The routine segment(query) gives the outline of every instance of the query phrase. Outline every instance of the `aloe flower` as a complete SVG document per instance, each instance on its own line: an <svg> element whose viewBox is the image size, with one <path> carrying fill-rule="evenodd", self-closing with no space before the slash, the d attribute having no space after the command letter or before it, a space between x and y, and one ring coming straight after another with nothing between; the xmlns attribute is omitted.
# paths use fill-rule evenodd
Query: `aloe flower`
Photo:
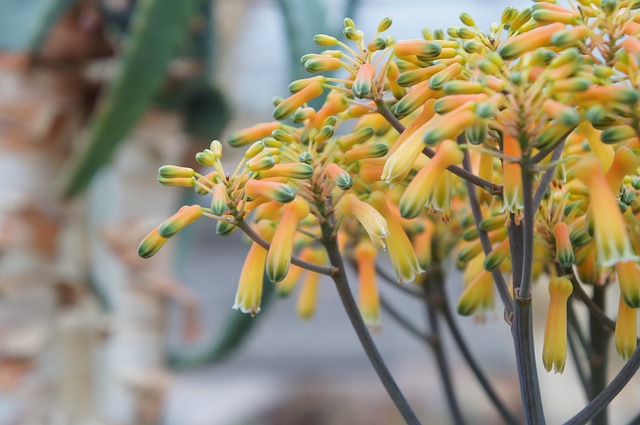
<svg viewBox="0 0 640 425"><path fill-rule="evenodd" d="M503 204L502 211L507 211L514 214L521 213L523 206L522 175L521 165L517 162L522 156L521 148L517 140L509 135L505 134L504 139L504 154L513 159L505 159L503 163L503 179L504 185Z"/></svg>
<svg viewBox="0 0 640 425"><path fill-rule="evenodd" d="M407 281L413 281L418 274L424 272L419 263L410 240L404 230L397 216L392 210L391 205L381 192L375 192L369 197L369 202L378 210L385 220L389 230L389 234L386 239L387 249L399 283Z"/></svg>
<svg viewBox="0 0 640 425"><path fill-rule="evenodd" d="M262 295L263 285L263 281L267 251L256 243L252 243L251 247L245 259L240 276L234 304L233 308L244 313L248 313L252 316L260 312L260 306ZM262 221L256 225L256 229L259 234L269 242L273 236L274 229L268 222Z"/></svg>
<svg viewBox="0 0 640 425"><path fill-rule="evenodd" d="M380 302L376 279L375 261L377 254L377 250L375 246L366 240L362 240L354 249L354 255L358 271L358 304L363 319L368 326L377 326L380 322Z"/></svg>
<svg viewBox="0 0 640 425"><path fill-rule="evenodd" d="M386 221L382 215L374 207L363 201L353 194L349 193L344 196L340 201L337 208L343 216L348 217L352 216L356 218L364 228L372 241L379 249L386 249L386 239L389 235Z"/></svg>
<svg viewBox="0 0 640 425"><path fill-rule="evenodd" d="M425 206L431 195L437 179L449 166L461 162L463 158L463 153L454 141L450 140L446 140L440 145L434 158L423 167L414 178L406 189L401 199L399 204L402 217L407 218L412 218L418 216Z"/></svg>
<svg viewBox="0 0 640 425"><path fill-rule="evenodd" d="M279 282L286 276L290 265L293 249L295 232L299 222L305 218L309 213L309 208L306 202L298 198L285 205L280 223L276 229L266 260L266 276L273 282Z"/></svg>
<svg viewBox="0 0 640 425"><path fill-rule="evenodd" d="M637 308L629 306L623 297L620 297L618 311L618 315L615 330L615 345L617 351L623 359L627 359L635 352L637 345Z"/></svg>
<svg viewBox="0 0 640 425"><path fill-rule="evenodd" d="M561 266L566 267L571 267L575 260L575 256L571 244L569 228L567 224L563 222L559 222L554 225L553 230L555 241L556 259Z"/></svg>
<svg viewBox="0 0 640 425"><path fill-rule="evenodd" d="M557 373L561 373L564 371L567 352L567 301L573 290L572 284L570 280L562 277L553 277L549 283L549 287L550 301L545 330L543 349L543 365L548 372L552 369Z"/></svg>
<svg viewBox="0 0 640 425"><path fill-rule="evenodd" d="M639 260L632 249L625 227L624 220L613 194L605 178L599 161L593 157L586 157L573 167L573 174L585 183L589 189L591 211L594 225L594 236L596 243L598 264L605 266L610 266L620 262Z"/></svg>

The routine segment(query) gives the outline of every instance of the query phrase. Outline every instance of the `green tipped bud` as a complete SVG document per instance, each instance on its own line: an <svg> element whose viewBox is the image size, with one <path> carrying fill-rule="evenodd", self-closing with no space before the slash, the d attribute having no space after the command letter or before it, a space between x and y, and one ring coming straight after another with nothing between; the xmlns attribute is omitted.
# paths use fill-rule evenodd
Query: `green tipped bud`
<svg viewBox="0 0 640 425"><path fill-rule="evenodd" d="M608 15L612 15L613 14L618 10L619 6L619 1L617 0L601 0L600 5L601 9Z"/></svg>
<svg viewBox="0 0 640 425"><path fill-rule="evenodd" d="M482 85L478 82L472 81L466 81L454 80L446 83L443 88L446 94L477 94L482 93L484 89Z"/></svg>
<svg viewBox="0 0 640 425"><path fill-rule="evenodd" d="M631 126L625 125L621 126L616 126L608 128L601 133L601 139L603 143L611 144L629 140L638 136L635 131Z"/></svg>
<svg viewBox="0 0 640 425"><path fill-rule="evenodd" d="M477 228L474 226L464 231L462 236L463 240L468 241L472 241L477 239L478 235Z"/></svg>
<svg viewBox="0 0 640 425"><path fill-rule="evenodd" d="M459 16L460 20L463 24L471 27L475 27L476 26L475 22L471 16L467 13L461 13Z"/></svg>
<svg viewBox="0 0 640 425"><path fill-rule="evenodd" d="M382 143L377 143L373 144L369 144L363 145L359 147L348 150L345 154L345 163L349 164L359 160L370 158L378 158L383 156L387 153L389 148L386 144Z"/></svg>
<svg viewBox="0 0 640 425"><path fill-rule="evenodd" d="M265 143L265 148L274 148L278 150L282 147L282 142L279 141L272 137L266 137L263 139L264 145Z"/></svg>
<svg viewBox="0 0 640 425"><path fill-rule="evenodd" d="M363 142L369 139L373 136L375 132L374 128L370 126L366 126L361 128L354 132L344 136L338 139L337 143L341 150L346 151L355 145Z"/></svg>
<svg viewBox="0 0 640 425"><path fill-rule="evenodd" d="M272 168L276 164L276 160L273 156L269 154L270 155L262 155L255 157L251 160L246 163L246 167L251 171L255 172Z"/></svg>
<svg viewBox="0 0 640 425"><path fill-rule="evenodd" d="M163 222L158 228L158 234L164 238L168 238L176 234L186 226L198 220L202 215L202 207L198 205L193 205L189 206L183 206L172 216Z"/></svg>
<svg viewBox="0 0 640 425"><path fill-rule="evenodd" d="M434 40L443 40L445 39L445 35L442 29L438 28L434 30L433 34Z"/></svg>
<svg viewBox="0 0 640 425"><path fill-rule="evenodd" d="M488 127L487 120L483 119L478 119L468 127L465 130L465 135L470 144L477 145L484 143L487 137Z"/></svg>
<svg viewBox="0 0 640 425"><path fill-rule="evenodd" d="M315 142L317 143L321 143L327 140L331 137L333 136L334 131L334 127L330 125L326 125L319 131L315 138Z"/></svg>
<svg viewBox="0 0 640 425"><path fill-rule="evenodd" d="M304 66L307 71L312 73L329 71L333 70L337 70L342 67L342 63L340 59L334 58L319 58L317 59L311 59L304 63Z"/></svg>
<svg viewBox="0 0 640 425"><path fill-rule="evenodd" d="M513 33L522 27L526 22L530 20L533 12L530 8L526 8L519 12L510 25L510 32Z"/></svg>
<svg viewBox="0 0 640 425"><path fill-rule="evenodd" d="M430 29L426 28L423 28L422 31L423 38L428 41L434 40L434 36Z"/></svg>
<svg viewBox="0 0 640 425"><path fill-rule="evenodd" d="M367 46L368 51L373 52L383 50L387 47L387 40L386 38L381 36L376 36Z"/></svg>
<svg viewBox="0 0 640 425"><path fill-rule="evenodd" d="M378 33L383 32L390 28L392 24L392 19L389 17L384 17L378 25L377 30Z"/></svg>
<svg viewBox="0 0 640 425"><path fill-rule="evenodd" d="M459 251L458 256L458 260L464 263L466 263L482 252L482 247L479 240L477 240L472 243L464 247Z"/></svg>
<svg viewBox="0 0 640 425"><path fill-rule="evenodd" d="M237 226L226 221L217 221L216 229L216 233L221 236L228 236L232 234L237 228Z"/></svg>
<svg viewBox="0 0 640 425"><path fill-rule="evenodd" d="M635 202L636 197L634 193L629 191L624 191L621 197L621 201L630 206Z"/></svg>
<svg viewBox="0 0 640 425"><path fill-rule="evenodd" d="M475 39L476 35L476 33L472 30L468 28L464 27L458 29L457 34L458 32L458 37L463 39L470 40Z"/></svg>
<svg viewBox="0 0 640 425"><path fill-rule="evenodd" d="M554 123L546 129L537 137L536 142L536 148L541 150L553 146L557 142L570 130L574 127L573 126L569 126L558 123Z"/></svg>
<svg viewBox="0 0 640 425"><path fill-rule="evenodd" d="M496 114L498 109L497 109L496 105L493 104L489 102L482 102L477 105L475 111L477 115L481 118L487 119L492 117Z"/></svg>
<svg viewBox="0 0 640 425"><path fill-rule="evenodd" d="M549 65L557 56L555 52L549 49L543 48L539 48L531 54L531 59L530 64L533 66L541 66L545 67Z"/></svg>
<svg viewBox="0 0 640 425"><path fill-rule="evenodd" d="M442 46L437 42L430 42L425 44L419 56L425 60L429 60L434 59L440 55L442 51Z"/></svg>
<svg viewBox="0 0 640 425"><path fill-rule="evenodd" d="M248 159L254 157L261 152L262 152L265 146L264 142L262 140L254 143L248 148L244 156L244 157Z"/></svg>
<svg viewBox="0 0 640 425"><path fill-rule="evenodd" d="M496 246L490 253L489 253L485 259L483 266L485 270L490 271L497 269L507 257L509 257L510 252L509 247L509 243L508 239Z"/></svg>
<svg viewBox="0 0 640 425"><path fill-rule="evenodd" d="M509 23L514 20L518 13L518 10L513 7L509 6L504 9L502 14L501 17L501 22L503 25Z"/></svg>
<svg viewBox="0 0 640 425"><path fill-rule="evenodd" d="M569 92L580 92L588 90L592 83L589 79L582 77L575 77L569 78L563 80L559 80L554 82L552 88L554 92L568 91Z"/></svg>
<svg viewBox="0 0 640 425"><path fill-rule="evenodd" d="M345 27L343 31L344 36L349 40L353 41L357 41L361 38L359 33L355 28L351 27Z"/></svg>
<svg viewBox="0 0 640 425"><path fill-rule="evenodd" d="M202 152L198 152L195 156L196 161L201 165L206 166L212 166L216 160L217 159L215 154L209 149L206 149Z"/></svg>
<svg viewBox="0 0 640 425"><path fill-rule="evenodd" d="M313 162L313 158L311 154L308 152L304 152L299 155L299 161L303 163L310 164Z"/></svg>
<svg viewBox="0 0 640 425"><path fill-rule="evenodd" d="M173 165L166 165L159 168L158 173L158 177L169 179L174 178L187 178L194 177L195 173L193 169L186 167L177 166Z"/></svg>
<svg viewBox="0 0 640 425"><path fill-rule="evenodd" d="M282 177L298 179L309 179L313 174L314 169L309 164L300 162L296 163L278 164L267 170L261 171L257 174L256 178Z"/></svg>
<svg viewBox="0 0 640 425"><path fill-rule="evenodd" d="M277 129L272 132L272 137L276 140L285 143L292 143L296 140L291 135L283 130Z"/></svg>
<svg viewBox="0 0 640 425"><path fill-rule="evenodd" d="M355 24L353 20L350 18L346 18L343 20L343 24L345 28L355 28Z"/></svg>
<svg viewBox="0 0 640 425"><path fill-rule="evenodd" d="M637 190L640 190L640 177L634 177L631 182L632 187Z"/></svg>
<svg viewBox="0 0 640 425"><path fill-rule="evenodd" d="M311 84L316 82L321 84L325 84L326 79L325 77L320 75L321 76L316 76L308 78L296 80L289 84L288 88L289 92L293 94L298 92Z"/></svg>
<svg viewBox="0 0 640 425"><path fill-rule="evenodd" d="M143 239L139 245L137 252L141 258L149 258L156 254L166 242L167 238L163 237L158 234L158 228L155 228Z"/></svg>
<svg viewBox="0 0 640 425"><path fill-rule="evenodd" d="M209 148L214 156L219 159L222 155L222 143L217 140L213 140L210 144L210 148Z"/></svg>
<svg viewBox="0 0 640 425"><path fill-rule="evenodd" d="M463 45L463 49L468 53L477 53L481 52L484 48L483 44L475 40L467 40Z"/></svg>
<svg viewBox="0 0 640 425"><path fill-rule="evenodd" d="M453 38L459 38L458 31L458 27L450 27L446 29L448 35Z"/></svg>
<svg viewBox="0 0 640 425"><path fill-rule="evenodd" d="M162 185L167 186L190 187L195 186L196 182L195 177L184 177L166 178L158 175L157 179Z"/></svg>
<svg viewBox="0 0 640 425"><path fill-rule="evenodd" d="M506 227L504 226L506 221L505 216L495 216L486 218L482 220L479 224L480 229L486 232L497 229Z"/></svg>
<svg viewBox="0 0 640 425"><path fill-rule="evenodd" d="M318 34L314 36L314 43L321 46L332 46L337 44L338 40L334 37L328 35L322 34Z"/></svg>
<svg viewBox="0 0 640 425"><path fill-rule="evenodd" d="M592 237L588 233L587 231L582 228L577 228L570 233L570 241L572 246L576 249L586 245L592 241Z"/></svg>
<svg viewBox="0 0 640 425"><path fill-rule="evenodd" d="M594 67L593 72L596 77L606 79L610 78L614 73L614 71L611 67L599 65Z"/></svg>
<svg viewBox="0 0 640 425"><path fill-rule="evenodd" d="M326 173L329 178L334 181L337 187L343 190L348 190L352 187L353 183L353 179L350 174L335 163L330 163L326 168Z"/></svg>

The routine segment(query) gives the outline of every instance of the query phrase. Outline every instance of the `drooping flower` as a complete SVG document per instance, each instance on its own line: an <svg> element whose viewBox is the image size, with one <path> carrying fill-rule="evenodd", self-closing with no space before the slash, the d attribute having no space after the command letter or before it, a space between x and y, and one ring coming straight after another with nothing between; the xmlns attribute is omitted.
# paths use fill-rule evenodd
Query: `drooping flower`
<svg viewBox="0 0 640 425"><path fill-rule="evenodd" d="M369 199L371 203L380 213L384 218L387 224L389 232L386 241L388 252L399 283L407 281L413 281L417 274L424 272L419 263L412 245L400 222L399 217L394 213L390 204L381 191L377 191L372 194Z"/></svg>
<svg viewBox="0 0 640 425"><path fill-rule="evenodd" d="M293 252L294 238L298 223L309 214L309 208L306 202L299 198L295 198L292 202L285 204L281 220L275 232L266 260L266 273L268 278L273 282L279 282L286 276L290 265Z"/></svg>
<svg viewBox="0 0 640 425"><path fill-rule="evenodd" d="M437 178L450 166L461 162L464 155L454 140L446 140L440 144L435 157L423 167L414 178L406 189L401 199L399 204L402 217L407 218L417 217L424 208L432 193Z"/></svg>
<svg viewBox="0 0 640 425"><path fill-rule="evenodd" d="M623 217L612 192L603 174L600 162L595 157L586 157L577 163L573 169L574 175L585 183L589 189L590 203L590 211L592 215L597 253L597 263L604 266L610 266L619 262L632 261L639 259L634 253L627 234Z"/></svg>
<svg viewBox="0 0 640 425"><path fill-rule="evenodd" d="M549 285L550 303L546 323L542 357L544 366L547 371L553 370L557 373L561 373L564 371L567 352L567 301L573 290L572 282L568 279L563 277L555 277L550 280Z"/></svg>
<svg viewBox="0 0 640 425"><path fill-rule="evenodd" d="M625 262L620 262L615 265L615 268L622 297L631 308L640 308L640 266L634 261L627 261Z"/></svg>
<svg viewBox="0 0 640 425"><path fill-rule="evenodd" d="M260 307L262 296L265 265L267 251L258 244L254 242L245 258L244 264L241 271L234 303L233 309L239 310L244 313L248 313L252 316L260 312ZM267 241L271 241L275 228L267 221L260 221L255 227L257 232Z"/></svg>
<svg viewBox="0 0 640 425"><path fill-rule="evenodd" d="M503 193L503 206L501 211L507 211L514 214L518 214L522 210L524 203L522 184L522 173L521 164L515 161L522 157L522 153L521 148L517 140L512 136L504 134L504 154L512 158L513 160L505 159L503 165L504 192Z"/></svg>
<svg viewBox="0 0 640 425"><path fill-rule="evenodd" d="M341 198L337 208L343 216L353 216L358 220L368 234L372 242L380 249L386 249L386 239L389 235L387 224L383 216L372 206L361 200L353 193L348 193Z"/></svg>
<svg viewBox="0 0 640 425"><path fill-rule="evenodd" d="M380 322L380 302L376 279L375 261L377 254L377 249L371 242L364 240L357 244L354 250L355 260L357 264L358 274L358 305L363 319L368 326L377 326Z"/></svg>
<svg viewBox="0 0 640 425"><path fill-rule="evenodd" d="M566 267L571 267L575 261L575 257L571 243L569 227L565 222L559 222L554 225L553 230L555 241L556 259L561 266Z"/></svg>
<svg viewBox="0 0 640 425"><path fill-rule="evenodd" d="M619 301L618 314L615 330L615 345L617 351L623 359L627 359L635 352L637 344L637 308L629 306L623 297L621 296Z"/></svg>

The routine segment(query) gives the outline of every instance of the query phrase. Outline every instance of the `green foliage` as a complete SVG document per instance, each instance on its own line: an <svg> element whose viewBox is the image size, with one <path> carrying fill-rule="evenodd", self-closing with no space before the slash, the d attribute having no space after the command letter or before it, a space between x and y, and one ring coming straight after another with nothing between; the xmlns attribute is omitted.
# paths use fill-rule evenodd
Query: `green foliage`
<svg viewBox="0 0 640 425"><path fill-rule="evenodd" d="M64 182L64 196L74 197L83 191L96 171L108 162L117 147L127 135L151 102L166 73L169 62L173 59L187 34L189 19L195 11L195 0L176 1L172 0L146 0L140 2L134 18L133 26L118 76L105 95L90 125L86 139L81 149L75 152Z"/></svg>

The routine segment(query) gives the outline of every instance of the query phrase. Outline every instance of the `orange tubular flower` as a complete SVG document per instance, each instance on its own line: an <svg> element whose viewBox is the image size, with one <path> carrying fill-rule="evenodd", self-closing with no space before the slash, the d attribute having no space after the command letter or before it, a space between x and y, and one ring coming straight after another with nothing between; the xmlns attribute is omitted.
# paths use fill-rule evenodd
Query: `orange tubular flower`
<svg viewBox="0 0 640 425"><path fill-rule="evenodd" d="M484 255L480 254L470 261L464 275L466 286L459 298L457 308L458 313L465 316L471 315L479 309L487 309L492 307L494 303L494 282L491 273L483 269Z"/></svg>
<svg viewBox="0 0 640 425"><path fill-rule="evenodd" d="M507 211L516 214L522 210L524 204L523 200L522 181L522 173L521 164L507 160L504 160L503 166L504 188L502 212ZM521 158L522 154L520 146L516 139L509 135L504 134L504 154L517 160Z"/></svg>
<svg viewBox="0 0 640 425"><path fill-rule="evenodd" d="M629 306L624 299L620 297L617 320L615 330L615 341L616 349L622 358L627 359L635 352L637 344L637 309Z"/></svg>
<svg viewBox="0 0 640 425"><path fill-rule="evenodd" d="M297 198L285 205L282 217L274 235L272 243L267 255L265 268L267 276L272 282L279 282L286 276L290 265L293 252L294 238L298 223L309 214L309 208L306 202Z"/></svg>
<svg viewBox="0 0 640 425"><path fill-rule="evenodd" d="M574 166L573 172L575 177L583 181L589 187L590 207L594 225L594 235L597 251L597 263L603 266L610 266L619 262L636 261L638 258L634 253L627 234L623 217L618 206L615 198L603 174L600 162L595 157L588 157L583 159Z"/></svg>
<svg viewBox="0 0 640 425"><path fill-rule="evenodd" d="M278 121L258 124L253 126L236 132L229 136L228 141L229 145L233 147L239 147L247 145L270 135L275 130L282 128L282 124Z"/></svg>
<svg viewBox="0 0 640 425"><path fill-rule="evenodd" d="M452 140L446 140L441 143L437 152L433 159L424 166L414 178L406 189L401 199L399 204L402 217L407 218L413 218L419 215L424 208L431 195L437 179L449 166L461 162L464 156L457 143Z"/></svg>
<svg viewBox="0 0 640 425"><path fill-rule="evenodd" d="M617 194L623 182L625 176L634 172L640 164L638 157L634 154L632 150L624 146L622 146L615 151L613 162L605 174L605 178L613 194Z"/></svg>
<svg viewBox="0 0 640 425"><path fill-rule="evenodd" d="M566 267L571 267L575 261L575 257L570 240L570 233L568 225L563 222L558 222L553 226L553 231L555 239L556 259L561 266Z"/></svg>
<svg viewBox="0 0 640 425"><path fill-rule="evenodd" d="M253 243L246 257L240 276L233 309L239 310L244 313L248 313L252 316L260 312L260 306L262 294L264 273L267 251L256 243ZM258 233L269 242L273 236L274 228L268 221L262 221L255 226Z"/></svg>
<svg viewBox="0 0 640 425"><path fill-rule="evenodd" d="M633 308L640 308L640 268L637 263L631 261L626 262L620 262L615 265L615 269L617 274L621 295L628 305Z"/></svg>
<svg viewBox="0 0 640 425"><path fill-rule="evenodd" d="M543 350L543 363L546 370L549 371L553 368L556 373L562 373L564 370L567 351L567 301L573 290L572 284L570 280L562 277L553 277L549 283L550 302L545 331Z"/></svg>
<svg viewBox="0 0 640 425"><path fill-rule="evenodd" d="M554 34L565 29L565 24L557 22L550 25L540 27L536 29L520 34L517 36L506 39L501 45L498 52L504 59L514 59L526 52L531 51L539 47L547 46L551 43L551 39Z"/></svg>
<svg viewBox="0 0 640 425"><path fill-rule="evenodd" d="M376 280L375 261L377 254L377 250L375 246L365 239L359 243L355 248L354 254L358 270L358 304L363 319L368 326L377 326L380 322L380 300Z"/></svg>
<svg viewBox="0 0 640 425"><path fill-rule="evenodd" d="M297 109L309 101L321 95L324 89L321 83L313 82L288 98L282 101L275 109L272 116L278 120L284 120Z"/></svg>
<svg viewBox="0 0 640 425"><path fill-rule="evenodd" d="M361 200L354 194L348 192L340 201L337 207L338 211L344 216L352 216L357 219L367 232L372 242L379 248L385 250L386 246L385 240L389 235L387 224L383 216L372 206Z"/></svg>
<svg viewBox="0 0 640 425"><path fill-rule="evenodd" d="M420 266L412 245L401 224L399 218L392 210L389 203L385 197L381 192L374 192L370 197L369 201L380 213L386 221L389 231L386 241L390 258L400 284L406 281L413 281L416 275L424 271Z"/></svg>
<svg viewBox="0 0 640 425"><path fill-rule="evenodd" d="M160 235L158 232L159 227L156 227L140 242L137 253L142 258L149 258L156 254L162 247L168 239Z"/></svg>
<svg viewBox="0 0 640 425"><path fill-rule="evenodd" d="M358 98L369 98L373 95L374 83L374 79L376 75L376 70L374 66L368 63L365 63L359 67L359 68L352 86L352 91L354 96Z"/></svg>
<svg viewBox="0 0 640 425"><path fill-rule="evenodd" d="M245 191L248 197L254 199L261 197L264 197L278 202L285 203L290 202L294 199L296 192L295 188L284 183L274 181L249 179L245 185Z"/></svg>
<svg viewBox="0 0 640 425"><path fill-rule="evenodd" d="M202 215L202 207L199 205L193 205L189 206L183 206L172 216L164 221L158 228L158 234L164 238L168 238L176 234L186 226L198 220Z"/></svg>

